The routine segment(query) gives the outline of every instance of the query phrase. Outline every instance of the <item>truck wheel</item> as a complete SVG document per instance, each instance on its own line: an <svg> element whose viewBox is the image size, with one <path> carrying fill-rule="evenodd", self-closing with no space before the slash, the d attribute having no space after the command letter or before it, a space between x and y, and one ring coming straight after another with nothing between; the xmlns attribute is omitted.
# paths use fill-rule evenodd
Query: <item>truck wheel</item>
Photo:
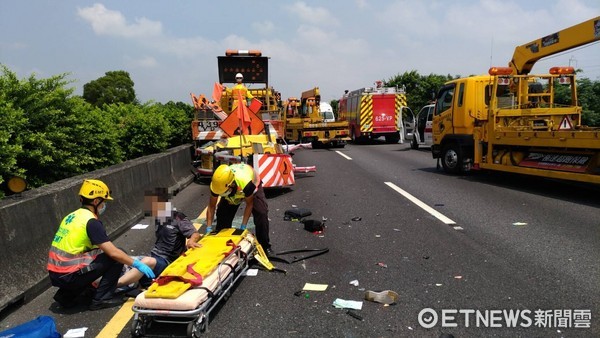
<svg viewBox="0 0 600 338"><path fill-rule="evenodd" d="M417 150L419 147L419 145L416 139L416 135L414 134L413 133L413 137L411 141L411 149Z"/></svg>
<svg viewBox="0 0 600 338"><path fill-rule="evenodd" d="M442 165L446 173L457 174L461 172L462 158L462 151L460 147L456 144L448 144L444 146L442 153Z"/></svg>

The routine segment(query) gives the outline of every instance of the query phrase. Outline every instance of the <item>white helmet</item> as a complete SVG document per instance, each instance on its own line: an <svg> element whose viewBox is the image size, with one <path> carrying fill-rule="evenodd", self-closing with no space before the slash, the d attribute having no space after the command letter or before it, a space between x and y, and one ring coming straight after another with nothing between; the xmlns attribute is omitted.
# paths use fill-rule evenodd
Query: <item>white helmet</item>
<svg viewBox="0 0 600 338"><path fill-rule="evenodd" d="M235 76L236 79L243 79L243 74L241 73L237 73Z"/></svg>

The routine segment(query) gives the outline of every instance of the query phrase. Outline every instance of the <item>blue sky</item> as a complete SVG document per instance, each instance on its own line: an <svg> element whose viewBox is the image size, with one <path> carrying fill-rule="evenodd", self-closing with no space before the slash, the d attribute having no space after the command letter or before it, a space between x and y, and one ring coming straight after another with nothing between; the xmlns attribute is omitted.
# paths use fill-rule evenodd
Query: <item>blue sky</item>
<svg viewBox="0 0 600 338"><path fill-rule="evenodd" d="M283 97L299 96L302 91L319 86L323 100L339 99L345 89L352 90L372 85L377 80L387 80L406 71L415 70L422 74L467 75L485 73L491 65L506 66L515 47L559 30L600 15L600 2L596 0L533 0L525 1L503 0L400 0L260 1L148 1L0 0L0 61L22 78L34 73L41 78L68 72L76 94L81 94L84 84L114 70L125 70L131 74L139 101L181 101L190 103L189 94L211 94L214 82L218 81L217 56L224 55L225 49L259 49L269 58L269 85L281 92ZM596 43L538 62L532 71L545 72L553 65L573 65L583 69L585 77L600 81L600 45Z"/></svg>

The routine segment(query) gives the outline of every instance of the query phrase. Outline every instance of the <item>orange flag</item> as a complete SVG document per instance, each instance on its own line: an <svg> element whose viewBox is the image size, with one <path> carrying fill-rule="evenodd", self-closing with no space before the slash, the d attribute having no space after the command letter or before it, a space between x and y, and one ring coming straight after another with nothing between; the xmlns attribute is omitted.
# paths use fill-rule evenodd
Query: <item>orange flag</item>
<svg viewBox="0 0 600 338"><path fill-rule="evenodd" d="M240 90L238 90L237 93L237 102L238 100L237 109L237 116L240 122L240 124L241 134L246 135L248 134L248 128L250 127L251 123L250 117L245 103L245 99L243 98Z"/></svg>
<svg viewBox="0 0 600 338"><path fill-rule="evenodd" d="M220 102L223 90L223 85L220 85L222 84L216 82L214 85L212 97L215 102Z"/></svg>

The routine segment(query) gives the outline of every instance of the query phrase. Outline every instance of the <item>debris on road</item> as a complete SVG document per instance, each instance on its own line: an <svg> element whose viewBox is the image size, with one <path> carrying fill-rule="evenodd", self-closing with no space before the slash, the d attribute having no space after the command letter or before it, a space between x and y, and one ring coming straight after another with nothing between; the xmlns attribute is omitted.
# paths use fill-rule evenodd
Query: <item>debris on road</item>
<svg viewBox="0 0 600 338"><path fill-rule="evenodd" d="M362 308L363 302L361 301L346 300L338 298L334 300L333 305L334 307L339 308L347 308L357 310L361 310Z"/></svg>

